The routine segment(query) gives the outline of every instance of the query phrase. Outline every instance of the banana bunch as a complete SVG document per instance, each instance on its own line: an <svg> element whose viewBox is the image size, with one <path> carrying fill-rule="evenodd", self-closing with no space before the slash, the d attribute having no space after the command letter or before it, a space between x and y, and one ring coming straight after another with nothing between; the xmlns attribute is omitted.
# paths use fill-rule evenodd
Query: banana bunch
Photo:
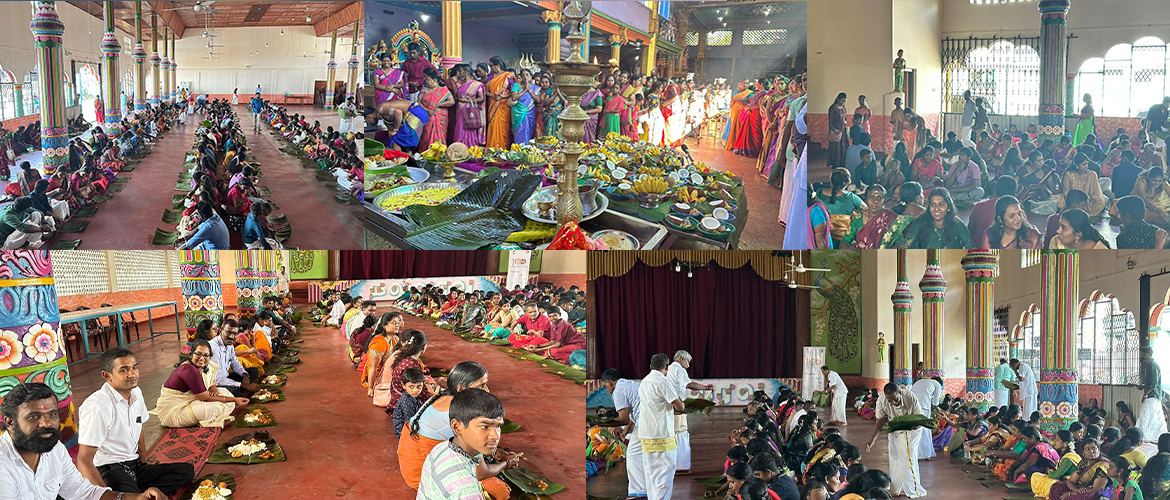
<svg viewBox="0 0 1170 500"><path fill-rule="evenodd" d="M680 202L692 204L703 202L707 200L702 194L700 190L692 188L688 188L684 186L679 189L677 196Z"/></svg>
<svg viewBox="0 0 1170 500"><path fill-rule="evenodd" d="M589 175L601 181L608 183L612 181L612 177L607 170L600 167L594 166L589 170L588 175Z"/></svg>
<svg viewBox="0 0 1170 500"><path fill-rule="evenodd" d="M530 164L539 164L546 163L546 159L542 153L529 151L527 154L526 162Z"/></svg>
<svg viewBox="0 0 1170 500"><path fill-rule="evenodd" d="M439 161L443 159L447 149L446 145L439 143L432 143L428 149L421 154L422 158L429 161Z"/></svg>
<svg viewBox="0 0 1170 500"><path fill-rule="evenodd" d="M484 148L480 146L471 146L469 149L469 156L473 158L482 158L484 155Z"/></svg>
<svg viewBox="0 0 1170 500"><path fill-rule="evenodd" d="M665 193L669 187L665 180L658 178L649 178L648 178L635 181L632 186L633 192L641 194L658 194Z"/></svg>
<svg viewBox="0 0 1170 500"><path fill-rule="evenodd" d="M637 169L637 173L641 174L645 174L651 177L662 177L665 175L665 171L661 168L654 168L642 166Z"/></svg>
<svg viewBox="0 0 1170 500"><path fill-rule="evenodd" d="M513 143L510 147L510 151L517 152L521 151L523 148L523 144Z"/></svg>

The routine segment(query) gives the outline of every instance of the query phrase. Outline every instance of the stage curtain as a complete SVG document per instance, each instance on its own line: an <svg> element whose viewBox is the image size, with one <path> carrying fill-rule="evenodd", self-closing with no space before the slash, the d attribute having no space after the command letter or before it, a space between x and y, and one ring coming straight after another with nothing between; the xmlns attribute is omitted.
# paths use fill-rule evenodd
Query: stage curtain
<svg viewBox="0 0 1170 500"><path fill-rule="evenodd" d="M499 264L500 253L496 251L459 251L455 250L441 251L432 250L424 251L406 250L372 251L341 250L339 262L339 279L346 280L384 279L462 276L483 276L499 274Z"/></svg>
<svg viewBox="0 0 1170 500"><path fill-rule="evenodd" d="M650 356L659 351L673 357L675 350L685 349L695 357L689 372L693 378L729 378L800 377L801 373L797 310L798 297L808 291L790 289L782 283L763 279L751 268L728 269L717 266L694 270L692 279L670 267L634 262L628 272L618 277L601 277L590 282L589 288L594 314L589 324L595 346L590 361L598 374L608 368L618 368L626 378L642 378L648 373Z"/></svg>
<svg viewBox="0 0 1170 500"><path fill-rule="evenodd" d="M750 265L757 275L769 281L792 280L799 284L807 285L811 283L808 273L791 273L789 263L794 263L789 257L793 252L764 250L659 250L657 251L622 251L588 252L588 279L592 280L604 276L614 277L623 275L628 272L639 262L652 266L669 266L676 261L703 266L713 263L723 268L736 269ZM808 252L802 252L803 262L810 262Z"/></svg>

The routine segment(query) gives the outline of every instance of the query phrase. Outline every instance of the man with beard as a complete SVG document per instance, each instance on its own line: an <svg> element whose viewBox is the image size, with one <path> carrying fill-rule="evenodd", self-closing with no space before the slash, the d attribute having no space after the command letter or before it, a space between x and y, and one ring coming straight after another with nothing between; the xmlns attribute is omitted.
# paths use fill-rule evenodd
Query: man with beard
<svg viewBox="0 0 1170 500"><path fill-rule="evenodd" d="M563 320L559 307L549 307L546 311L551 327L544 337L547 341L542 343L525 346L524 349L534 353L543 355L564 364L569 364L569 358L575 350L586 349L584 336L573 327L569 322Z"/></svg>
<svg viewBox="0 0 1170 500"><path fill-rule="evenodd" d="M166 496L156 488L149 488L143 493L118 492L92 484L81 474L73 463L66 448L60 441L60 421L57 398L50 388L42 383L17 384L5 397L0 409L5 433L0 436L0 500L52 500L59 497L69 500L166 500Z"/></svg>
<svg viewBox="0 0 1170 500"><path fill-rule="evenodd" d="M142 492L152 486L171 495L194 478L194 467L188 463L173 463L159 464L156 460L146 461L142 455L146 448L142 426L149 416L139 384L138 362L132 352L124 348L116 348L104 353L100 358L101 374L106 383L97 391L84 400L78 411L79 433L79 450L77 464L80 474L96 486L107 486L126 492Z"/></svg>

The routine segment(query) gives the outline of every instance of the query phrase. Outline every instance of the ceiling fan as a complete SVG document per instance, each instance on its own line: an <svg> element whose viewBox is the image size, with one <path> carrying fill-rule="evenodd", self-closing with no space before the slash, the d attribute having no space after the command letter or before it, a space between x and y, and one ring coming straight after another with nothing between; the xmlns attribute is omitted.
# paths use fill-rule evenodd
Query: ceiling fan
<svg viewBox="0 0 1170 500"><path fill-rule="evenodd" d="M193 6L185 7L179 7L161 10L163 12L167 11L186 10L192 10L195 12L205 12L213 14L217 14L219 13L210 6L216 2L213 0L208 1L196 1Z"/></svg>
<svg viewBox="0 0 1170 500"><path fill-rule="evenodd" d="M798 273L803 273L812 271L815 272L830 272L832 269L822 268L807 268L803 265L802 256L799 261L797 255L800 252L794 252L793 256L790 257L789 261L785 262L792 270ZM796 264L791 263L795 260Z"/></svg>

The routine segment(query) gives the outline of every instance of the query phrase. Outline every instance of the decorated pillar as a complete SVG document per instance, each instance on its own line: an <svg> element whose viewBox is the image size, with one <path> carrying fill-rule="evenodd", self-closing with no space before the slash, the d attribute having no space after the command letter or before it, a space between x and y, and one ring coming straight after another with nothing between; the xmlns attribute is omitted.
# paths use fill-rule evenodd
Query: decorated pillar
<svg viewBox="0 0 1170 500"><path fill-rule="evenodd" d="M650 13L649 32L651 36L649 42L643 45L643 49L641 57L640 73L649 75L654 66L657 56L657 46L659 26L658 1L650 1L649 4Z"/></svg>
<svg viewBox="0 0 1170 500"><path fill-rule="evenodd" d="M16 117L20 117L24 116L23 89L23 83L14 83L13 85L16 110Z"/></svg>
<svg viewBox="0 0 1170 500"><path fill-rule="evenodd" d="M182 250L180 254L181 286L184 302L184 315L188 342L193 341L196 329L199 323L208 318L217 324L223 312L222 286L217 251L205 250Z"/></svg>
<svg viewBox="0 0 1170 500"><path fill-rule="evenodd" d="M356 105L362 106L358 99L357 90L357 77L359 65L359 60L357 56L358 42L357 36L359 29L358 21L355 21L353 37L351 47L351 58L347 61L348 77L348 95L353 96Z"/></svg>
<svg viewBox="0 0 1170 500"><path fill-rule="evenodd" d="M686 42L686 34L689 26L688 25L689 14L683 9L679 9L676 14L672 16L676 21L675 40L675 44L682 48L682 53L678 56L679 63L677 68L681 71L687 69L687 62L686 51L687 47Z"/></svg>
<svg viewBox="0 0 1170 500"><path fill-rule="evenodd" d="M698 37L698 45L696 57L696 73L699 79L701 80L705 79L705 63L707 44L707 33L703 31L699 31L697 35ZM681 35L683 38L682 42L685 50L685 33Z"/></svg>
<svg viewBox="0 0 1170 500"><path fill-rule="evenodd" d="M910 318L913 300L906 272L906 255L905 250L897 250L897 282L895 291L892 296L894 315L894 334L895 350L893 354L893 377L892 382L900 386L910 386L913 382L910 369L911 353L910 331L911 327Z"/></svg>
<svg viewBox="0 0 1170 500"><path fill-rule="evenodd" d="M262 293L261 288L261 275L262 263L258 251L250 250L233 251L236 262L237 311L240 317L253 317L261 304Z"/></svg>
<svg viewBox="0 0 1170 500"><path fill-rule="evenodd" d="M1042 0L1037 4L1041 15L1041 51L1040 92L1041 96L1039 108L1038 129L1041 140L1046 139L1058 140L1064 133L1065 102L1062 84L1066 74L1066 32L1067 16L1070 6L1070 0Z"/></svg>
<svg viewBox="0 0 1170 500"><path fill-rule="evenodd" d="M77 445L77 424L71 389L67 359L60 329L58 304L49 251L45 250L14 250L0 253L0 266L4 271L5 279L0 280L0 331L0 402L17 384L37 382L47 384L57 397L61 424L61 440L69 449ZM40 4L53 2L38 2L38 12L42 9Z"/></svg>
<svg viewBox="0 0 1170 500"><path fill-rule="evenodd" d="M149 101L152 107L157 107L160 102L160 84L159 75L161 59L158 53L157 34L157 17L156 13L152 11L151 18L152 52L150 56L150 62L152 70L152 78L153 92L150 97Z"/></svg>
<svg viewBox="0 0 1170 500"><path fill-rule="evenodd" d="M548 10L541 13L541 19L548 24L547 62L559 62L561 59L560 55L561 37L561 29L562 13L558 10Z"/></svg>
<svg viewBox="0 0 1170 500"><path fill-rule="evenodd" d="M136 43L131 54L135 65L135 71L136 89L134 107L136 113L145 111L148 108L145 93L145 68L144 64L147 56L142 43L142 6L140 0L135 0L135 19Z"/></svg>
<svg viewBox="0 0 1170 500"><path fill-rule="evenodd" d="M330 51L329 52L330 58L327 66L328 70L327 74L326 101L324 104L325 109L333 109L335 96L335 74L336 68L335 53L337 37L337 30L335 29L332 34Z"/></svg>
<svg viewBox="0 0 1170 500"><path fill-rule="evenodd" d="M162 45L163 51L160 65L162 73L162 92L160 97L163 101L170 102L172 99L171 95L170 74L170 63L168 57L168 52L169 30L168 26L164 25L164 36Z"/></svg>
<svg viewBox="0 0 1170 500"><path fill-rule="evenodd" d="M440 64L444 71L458 64L462 63L462 28L461 1L443 1L441 6L442 34L442 48L443 56Z"/></svg>
<svg viewBox="0 0 1170 500"><path fill-rule="evenodd" d="M608 40L612 50L612 62L616 65L620 65L620 53L622 45L628 42L627 29L623 26L618 28L618 33L609 37Z"/></svg>
<svg viewBox="0 0 1170 500"><path fill-rule="evenodd" d="M994 280L998 273L998 256L995 252L983 250L969 250L961 262L965 273L966 287L967 339L967 360L965 400L968 406L978 407L982 413L994 402L993 387L993 371L995 367L993 338L994 302Z"/></svg>
<svg viewBox="0 0 1170 500"><path fill-rule="evenodd" d="M38 81L41 101L42 145L45 172L50 174L55 172L57 168L66 164L68 160L68 129L65 114L65 102L62 81L63 72L62 63L62 43L65 26L57 14L54 1L37 1L34 5L34 13L29 26L34 38L39 76Z"/></svg>
<svg viewBox="0 0 1170 500"><path fill-rule="evenodd" d="M102 101L105 108L104 113L104 119L106 126L121 123L120 88L120 78L118 65L121 48L114 26L115 14L114 1L104 1L104 9L105 31L100 47L103 56Z"/></svg>
<svg viewBox="0 0 1170 500"><path fill-rule="evenodd" d="M941 270L939 250L927 250L927 263L924 275L919 284L922 294L923 308L923 331L922 354L923 369L920 376L924 378L939 377L945 378L945 373L942 350L943 338L944 303L947 284L942 274Z"/></svg>
<svg viewBox="0 0 1170 500"><path fill-rule="evenodd" d="M591 25L592 9L587 14L581 27L582 34L585 36L585 40L581 47L581 56L586 62L590 61L590 41L592 37L591 32Z"/></svg>
<svg viewBox="0 0 1170 500"><path fill-rule="evenodd" d="M280 251L270 250L258 250L261 263L261 297L271 296L276 295L279 291L278 271L281 254Z"/></svg>
<svg viewBox="0 0 1170 500"><path fill-rule="evenodd" d="M170 42L171 46L171 51L172 57L170 66L172 83L172 90L174 99L178 100L179 93L175 90L179 85L177 78L177 53L175 49L175 41L177 37L176 35L172 33Z"/></svg>
<svg viewBox="0 0 1170 500"><path fill-rule="evenodd" d="M1041 256L1041 297L1042 307L1041 316L1040 361L1038 387L1038 408L1041 415L1041 430L1052 433L1065 428L1072 422L1077 420L1079 407L1076 350L1076 309L1079 293L1079 252L1075 250L1043 250Z"/></svg>

